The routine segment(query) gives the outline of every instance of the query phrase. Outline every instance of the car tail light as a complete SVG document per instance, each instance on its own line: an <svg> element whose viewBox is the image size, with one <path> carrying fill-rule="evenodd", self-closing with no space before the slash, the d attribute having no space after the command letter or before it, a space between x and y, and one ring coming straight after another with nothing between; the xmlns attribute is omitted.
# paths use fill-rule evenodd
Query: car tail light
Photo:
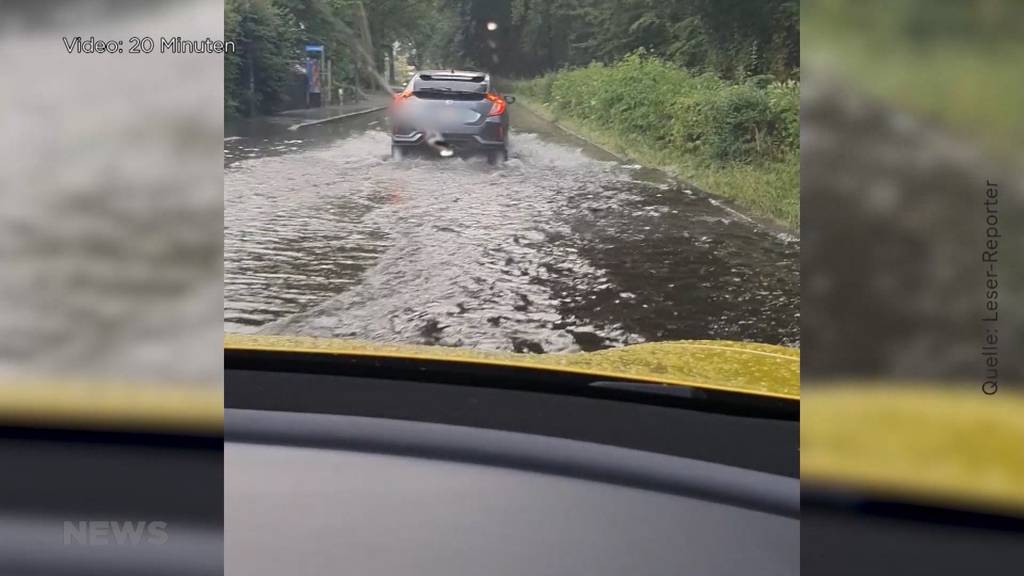
<svg viewBox="0 0 1024 576"><path fill-rule="evenodd" d="M506 111L506 101L496 94L490 92L485 95L486 99L492 102L492 107L487 116L500 116Z"/></svg>
<svg viewBox="0 0 1024 576"><path fill-rule="evenodd" d="M412 95L412 87L408 87L400 93L395 93L393 104L397 105L407 99Z"/></svg>

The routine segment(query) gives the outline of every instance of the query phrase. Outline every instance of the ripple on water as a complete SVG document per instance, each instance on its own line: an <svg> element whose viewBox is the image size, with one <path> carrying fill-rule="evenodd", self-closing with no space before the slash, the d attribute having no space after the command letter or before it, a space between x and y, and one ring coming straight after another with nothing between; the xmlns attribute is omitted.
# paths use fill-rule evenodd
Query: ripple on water
<svg viewBox="0 0 1024 576"><path fill-rule="evenodd" d="M225 174L225 319L226 329L536 352L591 350L651 340L728 337L786 343L798 342L796 246L789 246L712 204L701 194L684 195L678 185L637 180L631 170L587 157L578 149L550 142L530 133L515 135L511 160L499 168L477 159L389 161L385 157L387 134L370 130L318 150L238 161Z"/></svg>

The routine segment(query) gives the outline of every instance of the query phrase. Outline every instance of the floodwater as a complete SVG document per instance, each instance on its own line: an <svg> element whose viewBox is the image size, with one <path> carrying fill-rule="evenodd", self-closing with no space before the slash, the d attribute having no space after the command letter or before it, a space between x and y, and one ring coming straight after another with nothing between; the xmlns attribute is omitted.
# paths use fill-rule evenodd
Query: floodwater
<svg viewBox="0 0 1024 576"><path fill-rule="evenodd" d="M624 164L519 107L513 107L509 162L490 167L483 158L389 160L385 121L381 113L289 132L280 125L247 126L243 136L225 140L225 330L230 332L305 335L528 352L588 351L640 342L686 339L723 339L799 345L799 240L743 217L717 199L650 169Z"/></svg>

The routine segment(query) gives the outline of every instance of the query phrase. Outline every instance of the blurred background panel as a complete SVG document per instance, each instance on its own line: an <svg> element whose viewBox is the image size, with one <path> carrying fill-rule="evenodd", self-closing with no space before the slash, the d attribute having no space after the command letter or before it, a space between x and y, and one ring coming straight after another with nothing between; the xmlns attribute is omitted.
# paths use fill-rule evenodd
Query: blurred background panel
<svg viewBox="0 0 1024 576"><path fill-rule="evenodd" d="M0 85L0 166L0 347L0 372L6 379L61 375L218 386L221 379L222 229L222 59L215 55L160 54L159 37L176 35L188 38L221 37L223 15L219 3L192 1L160 2L7 2L0 5L0 62L5 80ZM158 45L151 54L68 54L62 39L75 37L120 40L149 35Z"/></svg>
<svg viewBox="0 0 1024 576"><path fill-rule="evenodd" d="M222 37L222 3L204 1L5 1L0 6L0 341L0 573L212 574L221 572L222 478L222 335L222 59L215 55L159 54L159 36ZM139 546L67 541L67 522L147 522L168 538ZM133 36L153 36L158 48L149 54L68 54L63 37L128 41Z"/></svg>
<svg viewBox="0 0 1024 576"><path fill-rule="evenodd" d="M1024 366L1013 352L1024 344L1024 308L1020 307L1024 272L1020 230L1023 207L1020 164L1024 150L1024 74L1019 73L1024 50L1019 30L1024 21L1024 4L1013 0L896 0L892 1L806 0L803 4L802 68L808 82L802 100L802 211L807 218L801 230L808 241L803 254L803 327L806 332L804 376L870 375L976 380L980 373L979 353L986 280L981 254L985 246L987 180L999 183L1004 256L1001 260L1000 320L1005 378L1020 381Z"/></svg>
<svg viewBox="0 0 1024 576"><path fill-rule="evenodd" d="M1024 128L1024 77L1022 73L1024 4L1015 0L804 0L802 7L801 193L802 227L802 400L803 572L811 574L882 573L921 574L1008 573L1007 559L1020 557L1024 511L1024 364L1020 352L1024 343L1024 245L1022 241ZM995 186L998 199L997 322L987 322L989 268L981 258L987 242L988 195ZM989 370L985 339L989 329L997 330L998 374ZM999 387L984 386L994 376Z"/></svg>

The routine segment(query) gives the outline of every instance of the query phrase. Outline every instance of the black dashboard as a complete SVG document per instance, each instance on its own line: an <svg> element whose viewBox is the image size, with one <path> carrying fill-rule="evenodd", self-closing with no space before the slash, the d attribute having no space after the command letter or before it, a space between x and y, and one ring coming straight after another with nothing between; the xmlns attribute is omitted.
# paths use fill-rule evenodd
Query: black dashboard
<svg viewBox="0 0 1024 576"><path fill-rule="evenodd" d="M799 457L798 406L696 390L660 390L568 374L542 374L432 364L430 371L393 361L348 360L341 370L309 356L279 365L239 352L229 353L225 387L225 565L228 573L247 574L605 574L796 574L799 570Z"/></svg>

